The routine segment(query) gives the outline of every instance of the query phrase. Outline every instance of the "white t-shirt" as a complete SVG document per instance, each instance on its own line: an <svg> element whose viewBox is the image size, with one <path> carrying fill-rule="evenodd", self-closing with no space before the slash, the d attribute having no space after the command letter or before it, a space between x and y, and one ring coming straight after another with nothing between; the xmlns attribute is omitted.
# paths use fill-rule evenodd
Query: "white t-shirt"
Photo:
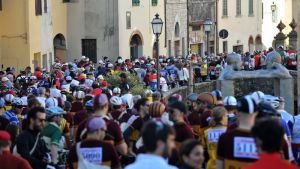
<svg viewBox="0 0 300 169"><path fill-rule="evenodd" d="M133 100L133 95L131 94L126 94L122 96L121 97L122 101L126 103L127 103L128 107L130 108L128 109L132 109L134 105Z"/></svg>
<svg viewBox="0 0 300 169"><path fill-rule="evenodd" d="M40 102L40 103L42 107L45 107L46 106L45 101L46 103L46 98L44 97L39 96L35 98Z"/></svg>
<svg viewBox="0 0 300 169"><path fill-rule="evenodd" d="M164 92L167 92L168 91L168 87L166 79L164 77L160 77L160 85L162 86L161 90Z"/></svg>

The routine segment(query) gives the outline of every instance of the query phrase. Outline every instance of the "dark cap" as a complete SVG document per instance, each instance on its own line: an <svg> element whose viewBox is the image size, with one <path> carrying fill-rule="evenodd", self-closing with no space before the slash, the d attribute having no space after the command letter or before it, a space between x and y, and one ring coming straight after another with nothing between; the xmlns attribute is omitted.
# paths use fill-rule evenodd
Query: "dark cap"
<svg viewBox="0 0 300 169"><path fill-rule="evenodd" d="M170 104L170 106L171 109L177 109L185 114L187 113L187 109L185 104L184 103L179 101L176 101Z"/></svg>

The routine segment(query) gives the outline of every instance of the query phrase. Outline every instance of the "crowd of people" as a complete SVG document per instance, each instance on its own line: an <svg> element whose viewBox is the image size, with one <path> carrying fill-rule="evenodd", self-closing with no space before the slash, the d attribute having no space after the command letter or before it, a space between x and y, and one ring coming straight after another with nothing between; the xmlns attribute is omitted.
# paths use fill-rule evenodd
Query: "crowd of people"
<svg viewBox="0 0 300 169"><path fill-rule="evenodd" d="M145 169L151 168L210 169L248 169L257 168L269 169L274 168L283 169L296 168L300 163L300 116L294 116L285 110L285 101L282 97L268 95L258 91L237 99L233 96L223 96L220 90L189 94L183 101L184 96L176 93L166 99L161 95L170 88L180 85L186 85L190 75L189 68L192 64L183 59L167 58L160 58L161 69L157 73L154 60L143 58L134 61L124 60L120 56L115 63L111 62L106 58L100 60L97 68L87 58L83 57L71 63L61 63L57 59L49 72L37 66L33 71L28 67L18 75L14 68L10 67L0 73L0 163L1 169L64 169L102 169L106 168ZM215 71L217 67L224 66L223 62L224 58L214 61L209 61L207 57L200 61L192 55L190 61L198 64L200 68L200 81L206 81L206 78L214 79L217 75ZM129 73L138 76L145 86L145 95L132 95L131 88L136 84L129 84L128 79ZM108 84L107 78L118 75L121 81L119 85ZM157 91L157 76L160 76L160 91ZM202 71L203 63L206 63L206 73Z"/></svg>

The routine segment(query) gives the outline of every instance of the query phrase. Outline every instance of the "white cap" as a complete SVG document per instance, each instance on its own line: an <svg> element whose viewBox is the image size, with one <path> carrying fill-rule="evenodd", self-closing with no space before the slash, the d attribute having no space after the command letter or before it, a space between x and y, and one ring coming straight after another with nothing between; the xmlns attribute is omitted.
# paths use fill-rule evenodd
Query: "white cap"
<svg viewBox="0 0 300 169"><path fill-rule="evenodd" d="M78 99L83 99L85 97L85 93L82 91L76 91L78 92L74 92L74 96Z"/></svg>
<svg viewBox="0 0 300 169"><path fill-rule="evenodd" d="M6 77L2 77L1 81L3 82L8 81L10 80Z"/></svg>
<svg viewBox="0 0 300 169"><path fill-rule="evenodd" d="M237 106L237 101L235 97L233 96L228 96L224 98L224 106Z"/></svg>
<svg viewBox="0 0 300 169"><path fill-rule="evenodd" d="M60 90L56 89L57 90L51 90L50 93L50 97L54 97L55 98L61 97L61 93Z"/></svg>
<svg viewBox="0 0 300 169"><path fill-rule="evenodd" d="M97 78L97 79L104 80L104 77L101 75L100 74Z"/></svg>
<svg viewBox="0 0 300 169"><path fill-rule="evenodd" d="M30 76L30 79L33 80L37 80L37 77L35 76Z"/></svg>
<svg viewBox="0 0 300 169"><path fill-rule="evenodd" d="M123 103L121 98L117 96L113 96L110 100L110 102L112 105L116 105L116 106L124 104Z"/></svg>
<svg viewBox="0 0 300 169"><path fill-rule="evenodd" d="M117 87L116 86L113 90L113 93L116 94L120 94L121 93L121 89Z"/></svg>
<svg viewBox="0 0 300 169"><path fill-rule="evenodd" d="M98 63L102 65L106 64L102 61L104 60L99 60L99 62Z"/></svg>
<svg viewBox="0 0 300 169"><path fill-rule="evenodd" d="M251 97L256 103L256 104L260 103L264 98L265 94L264 93L260 91L255 91L257 92L253 92L251 95Z"/></svg>
<svg viewBox="0 0 300 169"><path fill-rule="evenodd" d="M110 62L107 66L108 68L112 68L113 66L112 62L111 64Z"/></svg>
<svg viewBox="0 0 300 169"><path fill-rule="evenodd" d="M7 94L4 96L4 100L7 102L12 102L12 101L15 97L11 94Z"/></svg>
<svg viewBox="0 0 300 169"><path fill-rule="evenodd" d="M150 64L155 65L155 62L153 61L151 61Z"/></svg>
<svg viewBox="0 0 300 169"><path fill-rule="evenodd" d="M70 76L67 76L66 79L68 81L70 81L74 79Z"/></svg>
<svg viewBox="0 0 300 169"><path fill-rule="evenodd" d="M45 102L46 106L46 107L57 106L58 106L58 102L56 98L48 98L48 100L47 98Z"/></svg>

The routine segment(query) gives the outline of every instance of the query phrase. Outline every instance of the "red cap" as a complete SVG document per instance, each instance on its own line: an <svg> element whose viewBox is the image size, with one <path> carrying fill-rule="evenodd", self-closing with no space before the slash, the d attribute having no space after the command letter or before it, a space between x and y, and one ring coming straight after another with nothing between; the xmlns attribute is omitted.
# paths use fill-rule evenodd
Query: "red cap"
<svg viewBox="0 0 300 169"><path fill-rule="evenodd" d="M84 79L86 78L82 75L81 74L78 78L79 81L83 79Z"/></svg>
<svg viewBox="0 0 300 169"><path fill-rule="evenodd" d="M94 89L92 92L93 97L94 96L98 95L102 93L102 90L98 88L99 89Z"/></svg>
<svg viewBox="0 0 300 169"><path fill-rule="evenodd" d="M11 138L9 133L5 131L1 130L0 133L0 141L9 141Z"/></svg>
<svg viewBox="0 0 300 169"><path fill-rule="evenodd" d="M107 87L108 85L107 81L103 81L102 84L103 87Z"/></svg>

